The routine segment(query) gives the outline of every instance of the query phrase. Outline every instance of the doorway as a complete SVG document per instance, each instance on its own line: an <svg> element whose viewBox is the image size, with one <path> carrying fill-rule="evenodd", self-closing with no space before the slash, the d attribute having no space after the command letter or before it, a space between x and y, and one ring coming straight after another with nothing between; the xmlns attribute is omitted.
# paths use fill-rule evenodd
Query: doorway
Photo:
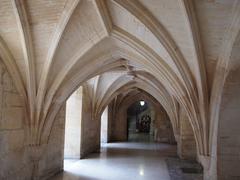
<svg viewBox="0 0 240 180"><path fill-rule="evenodd" d="M127 110L127 122L128 132L127 130L128 136L128 141L135 141L137 142L142 141L144 142L149 141L153 141L153 130L152 123L154 119L154 115L155 113L153 109L146 101L142 100L141 100L139 101L138 101L129 106Z"/></svg>

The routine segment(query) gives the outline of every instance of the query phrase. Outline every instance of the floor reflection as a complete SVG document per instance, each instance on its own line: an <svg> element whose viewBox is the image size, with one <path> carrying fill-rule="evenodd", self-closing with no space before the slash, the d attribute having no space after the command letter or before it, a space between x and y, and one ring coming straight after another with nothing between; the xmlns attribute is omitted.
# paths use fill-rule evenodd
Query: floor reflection
<svg viewBox="0 0 240 180"><path fill-rule="evenodd" d="M165 160L166 157L172 156L176 155L176 146L166 144L152 143L153 142L145 143L128 142L124 143L116 143L102 144L101 154L92 154L85 159L79 160L65 160L64 168L64 172L51 179L56 180L98 180L131 180L136 179L159 180L170 180L170 178Z"/></svg>

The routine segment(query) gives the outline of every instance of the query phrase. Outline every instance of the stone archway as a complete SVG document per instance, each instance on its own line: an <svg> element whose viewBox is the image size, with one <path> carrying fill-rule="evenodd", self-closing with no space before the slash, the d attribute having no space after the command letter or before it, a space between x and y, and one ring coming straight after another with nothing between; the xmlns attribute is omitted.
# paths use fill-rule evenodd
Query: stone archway
<svg viewBox="0 0 240 180"><path fill-rule="evenodd" d="M142 90L138 90L140 92L136 93L133 93L137 90L132 90L134 91L126 95L121 101L114 112L115 114L112 115L111 119L114 119L114 123L113 121L112 124L111 131L112 129L111 139L114 141L120 141L118 140L124 141L128 140L127 119L127 110L130 106L136 102L143 100L148 103L150 107L154 110L153 125L152 123L154 135L154 141L161 142L175 143L175 140L171 123L167 114L163 108L159 103L158 101L154 99L151 95Z"/></svg>

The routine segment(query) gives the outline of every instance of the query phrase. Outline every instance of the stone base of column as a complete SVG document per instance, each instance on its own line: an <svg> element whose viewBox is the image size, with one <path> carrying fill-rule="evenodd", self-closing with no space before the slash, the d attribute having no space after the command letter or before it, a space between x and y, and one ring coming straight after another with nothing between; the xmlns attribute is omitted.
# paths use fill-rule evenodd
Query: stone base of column
<svg viewBox="0 0 240 180"><path fill-rule="evenodd" d="M200 162L203 167L203 174L204 180L217 180L217 178L216 169L215 171L212 167L211 169L211 157L209 156L198 155L198 158L199 164Z"/></svg>

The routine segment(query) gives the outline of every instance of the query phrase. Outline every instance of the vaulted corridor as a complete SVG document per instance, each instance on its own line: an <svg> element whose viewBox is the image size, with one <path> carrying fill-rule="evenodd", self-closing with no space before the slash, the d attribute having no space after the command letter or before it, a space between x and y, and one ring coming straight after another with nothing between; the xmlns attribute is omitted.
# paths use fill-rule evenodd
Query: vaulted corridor
<svg viewBox="0 0 240 180"><path fill-rule="evenodd" d="M178 179L178 172L201 172L204 180L240 180L240 150L240 40L240 0L0 0L0 180L46 180L63 171L64 158L84 159L80 161L71 162L67 170L79 173L84 178L112 178L112 173L133 178L150 178L155 172L167 177L166 162L168 166L168 171L173 180ZM192 161L201 166L198 170L191 169L192 164L186 169L176 168L186 161ZM152 141L149 145L141 144L142 149L136 150L140 145L133 141L142 142L137 135L144 135L143 139ZM169 158L165 150L172 147L176 145L174 152L178 159ZM144 169L144 176L139 175L139 167ZM101 143L111 143L102 149ZM71 176L71 172L64 172L63 176ZM129 140L131 143L115 144L115 142L125 142ZM157 145L153 143L164 143L169 145ZM98 158L95 154L102 150ZM183 180L189 179L184 174ZM151 170L160 167L159 171ZM116 171L111 169L115 165ZM135 104L135 108L130 107ZM120 172L130 172L125 174Z"/></svg>

